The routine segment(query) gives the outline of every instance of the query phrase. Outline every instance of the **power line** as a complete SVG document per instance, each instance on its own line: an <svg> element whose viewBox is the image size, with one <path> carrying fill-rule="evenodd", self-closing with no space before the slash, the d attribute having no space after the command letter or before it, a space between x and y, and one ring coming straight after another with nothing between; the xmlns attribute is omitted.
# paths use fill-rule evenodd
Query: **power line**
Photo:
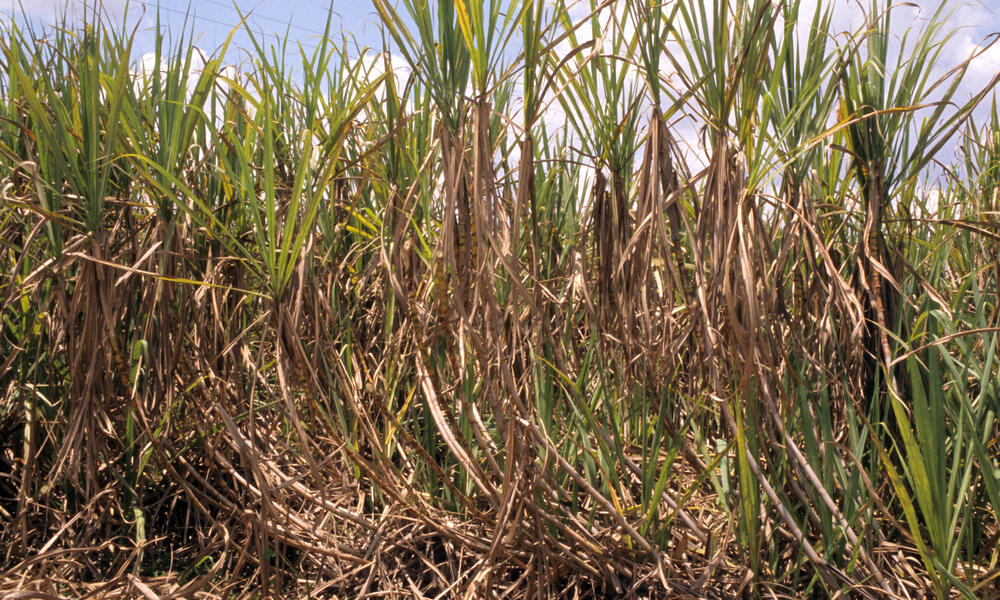
<svg viewBox="0 0 1000 600"><path fill-rule="evenodd" d="M143 6L151 10L158 10L186 17L191 17L194 22L199 20L215 24L231 30L236 26L232 23L228 23L214 18L193 15L189 12L169 7L155 5L155 0L130 0L130 1ZM321 41L294 40L305 51L310 52L315 50L320 45ZM319 38L323 38L323 34L301 27L292 25L295 27L308 32ZM247 15L248 21L256 16L254 15ZM274 19L267 18L267 20L279 22ZM220 4L217 2L211 2L214 4ZM206 2L210 0L200 0Z"/></svg>
<svg viewBox="0 0 1000 600"><path fill-rule="evenodd" d="M208 17L195 15L189 12L154 4L146 0L130 0L151 10L161 11L175 14L186 17L190 17L194 19L205 21L232 29L234 27L232 23L228 23Z"/></svg>
<svg viewBox="0 0 1000 600"><path fill-rule="evenodd" d="M158 11L191 19L192 23L198 22L209 23L231 30L237 27L241 19L237 18L230 22L207 16L202 16L189 10L182 10L168 6L164 6L156 0L129 0L130 4L141 6L150 11ZM285 21L266 15L260 15L253 12L263 4L263 0L259 0L254 8L244 13L248 23L252 24L257 20L265 21L295 29L319 38L323 37L323 33L313 29ZM210 4L236 12L237 7L218 0L201 0L201 2ZM305 40L297 40L304 50L314 50L320 43ZM5 10L0 9L0 23L5 15L13 21L16 10L12 10L8 16ZM146 16L144 12L139 22L146 22Z"/></svg>
<svg viewBox="0 0 1000 600"><path fill-rule="evenodd" d="M316 35L323 35L323 33L293 23L284 21L280 19L253 13L263 4L263 0L260 0L252 10L244 12L248 19L251 18L269 21L281 25L285 25L309 33ZM203 2L211 4L237 12L236 7L231 4L227 4L218 0L200 0Z"/></svg>
<svg viewBox="0 0 1000 600"><path fill-rule="evenodd" d="M232 29L236 25L232 22L224 22L220 20L204 16L200 16L194 13L160 5L150 0L131 0L151 10L159 10L187 17L189 16L195 19L205 21ZM256 7L245 14L248 21L255 20L263 20L290 27L317 36L322 36L323 33L309 28L263 15L253 14ZM226 9L235 11L235 7L216 0L200 0L203 2L212 4Z"/></svg>

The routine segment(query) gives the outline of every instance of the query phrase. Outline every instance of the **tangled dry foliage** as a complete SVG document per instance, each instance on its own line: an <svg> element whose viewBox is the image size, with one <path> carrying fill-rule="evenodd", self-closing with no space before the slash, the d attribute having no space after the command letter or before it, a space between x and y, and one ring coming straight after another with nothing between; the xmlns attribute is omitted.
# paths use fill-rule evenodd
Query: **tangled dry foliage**
<svg viewBox="0 0 1000 600"><path fill-rule="evenodd" d="M997 597L1000 488L997 367L1000 117L978 125L970 117L998 81L994 77L967 103L955 93L969 63L929 80L943 44L940 12L900 44L890 41L892 11L876 1L863 31L830 38L831 3L807 12L795 1L701 2L607 2L583 8L531 1L376 3L388 38L409 67L400 75L388 54L357 61L327 36L315 51L287 55L259 46L241 72L224 67L225 46L202 65L188 37L158 41L152 71L134 72L132 36L94 15L86 24L39 30L8 24L2 33L0 264L0 598L590 598ZM700 127L707 168L691 169L679 149L678 128L692 118ZM932 202L926 192L934 160L956 139L962 152Z"/></svg>

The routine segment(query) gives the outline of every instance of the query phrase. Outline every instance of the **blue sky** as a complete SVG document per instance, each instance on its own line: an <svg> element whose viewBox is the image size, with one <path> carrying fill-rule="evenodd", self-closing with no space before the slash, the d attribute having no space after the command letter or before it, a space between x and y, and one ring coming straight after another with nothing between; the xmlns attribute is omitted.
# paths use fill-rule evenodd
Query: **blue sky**
<svg viewBox="0 0 1000 600"><path fill-rule="evenodd" d="M52 22L57 14L68 7L71 17L79 17L83 6L100 1L109 16L120 19L127 6L130 22L139 24L135 50L138 56L151 50L158 6L166 30L175 34L181 31L187 13L192 15L197 47L212 54L239 23L240 17L231 0L0 0L0 23L11 14L27 15L33 21ZM354 39L358 47L382 48L379 20L371 0L300 0L236 0L240 8L249 15L250 28L266 37L284 36L286 29L291 42L311 48L317 44L330 8L334 14L331 29L335 34L343 32ZM954 31L937 66L938 77L982 47L990 35L1000 31L1000 0L951 0L945 31ZM973 63L956 99L963 100L986 84L1000 69L1000 42L992 47ZM907 28L920 24L939 6L939 0L910 0L899 10L893 24L893 36L898 40ZM855 31L863 22L863 8L869 6L869 0L826 0L836 5L834 28L840 31ZM244 57L237 49L252 47L244 31L239 30L234 37L234 47L226 56L225 63L239 65ZM571 8L571 14L580 19L589 12L587 0L583 0ZM811 15L817 0L803 0L803 14ZM977 115L980 123L986 113L984 105ZM555 121L563 121L559 115L554 115Z"/></svg>
<svg viewBox="0 0 1000 600"><path fill-rule="evenodd" d="M167 31L180 32L187 12L192 14L198 47L210 53L218 48L240 19L233 0L0 0L0 20L11 14L27 14L34 21L51 22L59 12L68 8L72 16L81 14L83 6L100 2L109 15L120 17L127 7L131 20L141 20L136 42L138 55L151 49L157 5ZM332 7L334 17L331 29L336 33L343 32L354 38L360 47L368 46L378 48L382 45L377 15L371 0L242 0L235 0L240 8L250 15L249 22L253 30L268 36L283 35L287 27L291 41L310 47L315 45L324 26L328 10ZM954 64L965 57L991 33L1000 31L1000 0L952 0L949 27L957 30L943 62ZM868 0L833 0L837 5L835 26L852 30L861 23L861 6L868 6ZM902 9L897 23L905 30L906 13L917 16L931 12L939 4L939 0L909 0L919 8ZM982 76L1000 69L1000 43L978 63L975 75ZM241 29L234 38L236 47L250 47L249 40ZM805 5L815 4L815 0L804 0Z"/></svg>
<svg viewBox="0 0 1000 600"><path fill-rule="evenodd" d="M253 30L268 36L283 35L287 29L291 40L307 47L315 45L324 28L328 12L332 5L333 19L330 29L335 33L344 32L355 38L359 46L381 47L378 18L371 0L323 0L238 0L236 4L249 16L248 22ZM139 55L151 48L158 6L166 30L176 33L180 31L189 12L193 20L196 45L209 53L217 49L241 20L232 0L103 0L102 4L109 15L119 19L127 7L131 22L140 21L136 43ZM67 8L71 17L76 18L81 14L85 0L1 0L0 9L6 15L14 14L27 15L34 21L49 22ZM240 31L233 37L237 47L247 47L251 44L244 32ZM86 0L86 4L93 7L94 0Z"/></svg>
<svg viewBox="0 0 1000 600"><path fill-rule="evenodd" d="M210 52L215 50L238 23L240 18L232 0L0 0L0 12L7 15L27 13L34 21L52 21L55 15L68 7L72 15L80 15L83 6L101 2L108 13L119 17L128 5L128 13L135 19L142 18L136 48L140 53L148 50L151 43L157 5L168 31L179 32L188 11L193 15L198 47ZM288 29L291 40L309 47L314 46L324 26L328 10L332 7L334 17L331 29L335 32L344 32L355 38L359 46L381 47L378 18L371 0L249 0L235 0L241 10L250 14L249 23L254 30L268 36L281 35ZM1000 0L953 0L949 24L960 31L951 45L955 57L965 55L991 33L1000 31ZM842 3L836 12L836 23L847 30L861 23L861 6L867 6L869 0L833 0ZM928 13L937 5L939 0L909 0L919 7L910 14ZM249 46L249 41L241 30L234 38L237 46ZM994 60L985 60L981 63L1000 69L1000 51ZM816 0L804 0L805 5L813 4Z"/></svg>

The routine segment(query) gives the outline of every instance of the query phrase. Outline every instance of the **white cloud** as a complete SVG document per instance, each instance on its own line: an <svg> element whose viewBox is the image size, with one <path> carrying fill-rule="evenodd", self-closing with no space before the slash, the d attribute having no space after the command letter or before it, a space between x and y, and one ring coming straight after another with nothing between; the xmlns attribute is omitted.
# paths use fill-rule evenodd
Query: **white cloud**
<svg viewBox="0 0 1000 600"><path fill-rule="evenodd" d="M955 42L952 62L957 63L975 55L970 64L966 77L966 92L970 95L986 85L1000 70L1000 43L990 44L984 40L975 40L969 35L961 35Z"/></svg>
<svg viewBox="0 0 1000 600"><path fill-rule="evenodd" d="M359 67L359 72L366 83L372 83L384 75L387 63L392 73L395 86L400 92L406 83L412 71L411 67L404 57L390 53L374 52L366 52L358 58L350 60L350 68Z"/></svg>

